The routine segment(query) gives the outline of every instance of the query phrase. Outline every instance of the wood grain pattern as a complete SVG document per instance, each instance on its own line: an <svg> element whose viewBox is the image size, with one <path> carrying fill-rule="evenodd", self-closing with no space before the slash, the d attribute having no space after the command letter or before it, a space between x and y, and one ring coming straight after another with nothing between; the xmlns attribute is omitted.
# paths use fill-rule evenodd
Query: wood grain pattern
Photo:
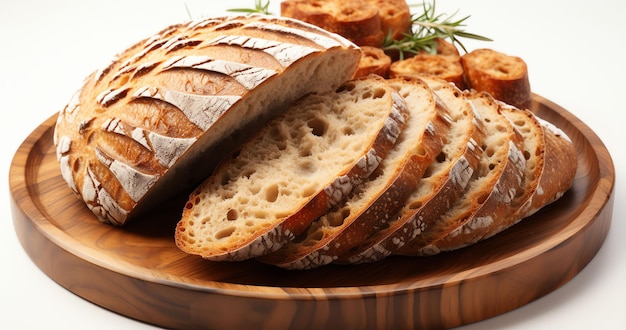
<svg viewBox="0 0 626 330"><path fill-rule="evenodd" d="M173 233L186 198L171 203L123 228L115 228L98 222L88 209L74 196L61 177L52 142L55 115L34 130L17 151L10 168L10 187L14 226L21 244L32 260L44 273L64 287L87 300L123 315L166 328L230 328L254 325L261 328L310 328L333 327L369 328L430 328L453 327L482 320L522 306L556 289L571 279L592 259L603 243L610 226L613 210L615 171L611 156L601 141L585 124L561 107L535 94L532 111L562 128L574 141L578 154L578 170L573 187L558 201L497 236L466 248L432 257L390 257L378 263L354 266L331 265L308 271L287 271L253 261L231 263L206 261L179 251L174 244Z"/></svg>

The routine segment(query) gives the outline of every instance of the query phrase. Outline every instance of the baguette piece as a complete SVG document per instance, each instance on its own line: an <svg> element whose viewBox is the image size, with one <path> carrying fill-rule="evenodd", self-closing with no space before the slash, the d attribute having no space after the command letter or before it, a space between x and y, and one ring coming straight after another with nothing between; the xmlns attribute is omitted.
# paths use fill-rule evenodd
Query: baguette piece
<svg viewBox="0 0 626 330"><path fill-rule="evenodd" d="M479 115L485 129L484 150L478 167L463 193L441 218L436 219L436 223L423 231L415 238L393 253L405 255L431 255L450 249L470 235L473 228L490 225L492 220L510 214L511 210L509 204L516 195L517 188L521 185L525 166L525 159L522 153L523 139L506 118L499 113L499 103L488 94L469 91L464 93Z"/></svg>
<svg viewBox="0 0 626 330"><path fill-rule="evenodd" d="M201 185L192 193L176 228L176 245L185 252L201 256L206 259L234 261L258 257L275 251L306 229L311 222L343 199L357 185L374 171L392 148L406 124L408 110L404 99L383 79L376 75L346 83L335 92L323 94L311 94L294 104L281 116L274 119L253 137L234 158L227 160Z"/></svg>
<svg viewBox="0 0 626 330"><path fill-rule="evenodd" d="M65 108L60 111L54 134L54 141L62 175L68 185L85 203L101 221L115 225L123 225L138 214L156 207L173 196L188 193L211 172L217 162L242 142L247 134L305 94L332 90L353 76L360 57L360 50L348 40L309 24L285 18L254 15L212 18L171 26L123 51L109 66L90 75Z"/></svg>
<svg viewBox="0 0 626 330"><path fill-rule="evenodd" d="M412 27L411 14L409 6L405 0L365 0L371 6L378 9L381 20L381 29L383 34L394 40L400 39L404 37L404 34L410 33Z"/></svg>
<svg viewBox="0 0 626 330"><path fill-rule="evenodd" d="M387 78L390 65L391 65L391 58L387 55L384 52L381 48L368 46L362 46L363 55L358 65L358 67L354 76L355 78L362 77L366 76L370 74L375 74L385 78Z"/></svg>
<svg viewBox="0 0 626 330"><path fill-rule="evenodd" d="M490 49L476 49L469 53L465 54L461 57L461 62L463 69L467 86L469 88L489 93L495 98L506 103L522 109L528 108L531 104L532 98L527 66L525 62L519 57L509 55Z"/></svg>
<svg viewBox="0 0 626 330"><path fill-rule="evenodd" d="M435 78L442 79L455 84L455 86L462 90L466 87L463 73L463 69L459 57L434 54L418 54L410 58L396 61L390 65L389 72L389 77L416 77L425 76Z"/></svg>
<svg viewBox="0 0 626 330"><path fill-rule="evenodd" d="M448 115L445 110L437 105L431 91L426 84L418 80L395 79L389 82L407 101L411 114L405 129L401 134L396 145L382 162L370 179L355 188L346 202L337 206L312 223L303 235L288 243L282 248L273 253L260 258L260 261L288 269L311 269L330 263L343 253L383 226L388 217L396 213L403 206L406 199L417 184L428 166L432 163L443 147L443 138L449 129L449 123L442 117Z"/></svg>
<svg viewBox="0 0 626 330"><path fill-rule="evenodd" d="M359 244L340 256L336 261L337 263L354 264L378 261L390 255L432 225L435 220L442 216L447 209L446 205L452 205L466 187L477 167L483 151L481 146L485 138L482 125L476 118L472 107L461 91L442 79L423 78L435 93L435 98L449 113L448 119L451 126L444 140L446 141L441 153L427 170L425 174L400 211L388 223Z"/></svg>
<svg viewBox="0 0 626 330"><path fill-rule="evenodd" d="M360 46L369 46L380 47L385 36L382 30L381 17L377 8L372 6L365 0L337 1L339 0L289 0L281 2L281 16L293 18L307 22L343 36Z"/></svg>

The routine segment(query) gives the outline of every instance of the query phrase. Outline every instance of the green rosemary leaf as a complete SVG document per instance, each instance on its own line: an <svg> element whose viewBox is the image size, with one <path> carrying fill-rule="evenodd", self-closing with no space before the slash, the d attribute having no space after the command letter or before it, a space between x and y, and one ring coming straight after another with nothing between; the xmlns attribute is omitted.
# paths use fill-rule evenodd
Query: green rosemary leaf
<svg viewBox="0 0 626 330"><path fill-rule="evenodd" d="M257 13L269 15L273 15L272 14L269 10L270 0L268 0L264 3L260 0L255 0L255 7L253 8L239 8L229 9L226 11L233 12L246 13L248 14Z"/></svg>
<svg viewBox="0 0 626 330"><path fill-rule="evenodd" d="M383 43L383 49L387 52L396 52L401 60L404 58L404 53L414 53L425 52L433 54L437 52L436 38L448 39L453 43L460 47L466 52L468 52L459 38L473 39L483 41L492 41L491 39L477 34L467 32L462 29L470 16L466 16L458 19L453 18L458 14L458 11L451 15L435 14L436 5L435 0L431 3L425 2L421 4L422 10L422 14L412 14L412 30L410 34L406 34L399 40L392 40L390 36L386 37ZM419 5L409 5L412 7Z"/></svg>

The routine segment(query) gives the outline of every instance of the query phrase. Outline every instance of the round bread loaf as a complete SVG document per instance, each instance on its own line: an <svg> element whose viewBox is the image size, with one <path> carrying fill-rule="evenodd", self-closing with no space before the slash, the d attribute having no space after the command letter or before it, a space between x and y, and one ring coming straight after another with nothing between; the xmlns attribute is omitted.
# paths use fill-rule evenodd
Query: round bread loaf
<svg viewBox="0 0 626 330"><path fill-rule="evenodd" d="M158 204L193 188L210 173L221 159L244 141L251 132L305 94L333 90L353 76L361 55L358 47L344 38L309 24L286 18L252 15L206 19L171 26L123 51L105 68L91 74L66 107L60 111L55 129L54 140L63 178L69 186L103 222L120 225Z"/></svg>

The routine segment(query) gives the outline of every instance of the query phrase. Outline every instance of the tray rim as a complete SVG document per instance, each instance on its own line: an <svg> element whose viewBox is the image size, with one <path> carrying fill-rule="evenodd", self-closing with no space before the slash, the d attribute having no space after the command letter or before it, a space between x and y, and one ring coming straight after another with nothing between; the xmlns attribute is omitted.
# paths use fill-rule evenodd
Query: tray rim
<svg viewBox="0 0 626 330"><path fill-rule="evenodd" d="M545 252L555 248L574 237L560 234L567 229L571 229L579 233L581 225L588 225L587 220L598 216L609 204L612 208L615 180L615 170L613 161L607 148L597 135L584 123L571 113L555 103L534 93L533 100L543 104L573 125L577 130L585 132L584 137L591 147L598 164L599 180L593 187L592 200L600 198L603 202L592 205L576 216L575 220L559 230L558 240L548 244L537 244L524 250L524 258L520 258L518 254L489 263L490 269L482 265L467 269L464 276L444 276L436 281L430 280L427 286L420 285L421 281L405 281L389 284L379 284L364 286L334 287L307 287L302 291L296 291L302 287L285 287L243 284L209 280L204 280L200 283L194 283L185 277L164 278L153 273L144 271L150 269L117 259L113 264L103 252L89 248L89 254L69 242L76 243L74 238L48 221L45 215L32 200L28 199L27 205L17 203L16 191L21 187L26 194L30 190L25 181L24 171L42 137L53 129L57 114L51 116L28 135L16 152L16 157L20 150L28 150L28 155L21 164L15 156L11 162L9 174L10 196L14 222L18 220L15 213L19 212L31 220L38 231L54 244L76 257L116 273L154 283L188 290L234 296L267 299L303 300L330 299L362 299L365 294L361 289L368 288L373 296L383 294L389 295L424 290L437 286L454 284L463 281L477 279L497 271L502 271L528 261ZM68 242L57 238L61 236L67 237ZM598 249L603 245L606 233ZM143 270L134 273L133 269ZM20 236L20 244L24 244ZM601 160L600 153L604 156Z"/></svg>

